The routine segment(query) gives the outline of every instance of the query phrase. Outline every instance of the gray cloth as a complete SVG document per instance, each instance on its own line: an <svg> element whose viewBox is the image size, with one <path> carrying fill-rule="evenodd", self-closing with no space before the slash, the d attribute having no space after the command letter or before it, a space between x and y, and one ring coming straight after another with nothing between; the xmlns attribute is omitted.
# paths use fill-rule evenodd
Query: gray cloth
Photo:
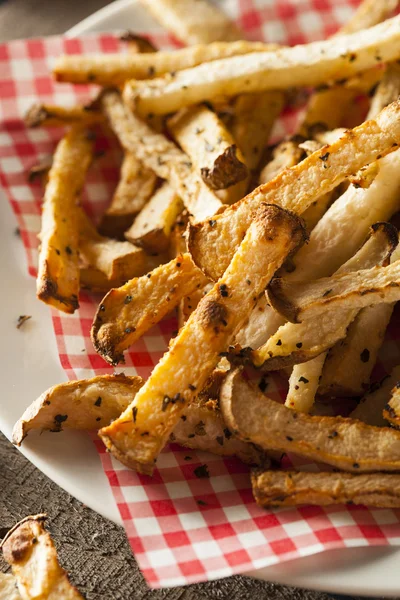
<svg viewBox="0 0 400 600"><path fill-rule="evenodd" d="M27 515L44 512L49 516L48 525L56 544L62 565L70 573L71 579L88 600L225 600L331 600L338 597L329 594L300 590L262 582L241 576L237 576L213 582L159 591L149 591L132 555L123 530L92 511L63 491L26 460L4 437L0 435L0 536L17 521ZM105 0L6 0L0 1L0 41L61 33L109 2ZM0 569L6 571L7 565L0 561Z"/></svg>

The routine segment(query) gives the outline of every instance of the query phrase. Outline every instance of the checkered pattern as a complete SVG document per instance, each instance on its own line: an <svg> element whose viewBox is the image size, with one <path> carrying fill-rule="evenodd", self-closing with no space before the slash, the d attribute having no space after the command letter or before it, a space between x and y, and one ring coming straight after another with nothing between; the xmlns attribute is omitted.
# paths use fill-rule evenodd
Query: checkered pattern
<svg viewBox="0 0 400 600"><path fill-rule="evenodd" d="M161 454L153 479L126 469L105 452L102 443L97 439L96 444L134 553L150 586L171 586L222 577L333 548L375 545L400 545L400 511L367 509L363 507L339 506L326 508L312 507L266 511L257 507L252 497L247 466L234 459L224 459L172 445ZM40 223L41 186L39 181L28 185L26 174L30 167L51 154L61 134L59 129L26 130L21 119L26 109L35 101L71 104L88 99L93 93L90 88L56 84L49 75L52 59L61 53L110 52L119 50L119 43L110 34L80 40L57 38L14 42L0 46L0 180L13 207L26 251L29 272L35 274L37 254L37 235ZM351 15L356 0L227 0L224 4L251 38L293 44L328 36ZM98 298L82 293L79 313L69 316L53 311L53 322L61 362L70 378L88 377L113 370L93 352L89 332ZM117 149L114 142L99 138L99 148L107 151L96 162L88 177L84 195L84 206L95 219L109 199L117 178ZM125 372L147 377L165 349L177 322L171 316L155 327L129 350ZM400 311L396 311L376 371L379 376L400 362L399 328ZM269 392L275 399L284 398L286 390L283 381L271 378ZM284 134L294 125L295 116L289 112L277 127L276 134ZM193 470L201 464L208 464L210 479L197 479ZM173 40L164 34L155 40L159 45L174 44Z"/></svg>

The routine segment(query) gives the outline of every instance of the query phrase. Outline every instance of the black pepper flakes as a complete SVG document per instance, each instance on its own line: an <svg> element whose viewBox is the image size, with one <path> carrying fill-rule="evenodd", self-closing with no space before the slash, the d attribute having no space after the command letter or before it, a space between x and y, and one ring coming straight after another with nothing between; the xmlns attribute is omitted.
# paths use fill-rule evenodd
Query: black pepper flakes
<svg viewBox="0 0 400 600"><path fill-rule="evenodd" d="M322 297L325 297L329 295L332 291L332 289L330 289L326 290L323 294Z"/></svg>
<svg viewBox="0 0 400 600"><path fill-rule="evenodd" d="M280 338L276 343L277 346L281 346L282 344L282 342Z"/></svg>
<svg viewBox="0 0 400 600"><path fill-rule="evenodd" d="M222 297L228 297L228 289L226 284L222 284L219 286L219 290Z"/></svg>
<svg viewBox="0 0 400 600"><path fill-rule="evenodd" d="M302 345L303 345L300 341L299 343L296 343L296 347L300 349L301 347L302 349Z"/></svg>
<svg viewBox="0 0 400 600"><path fill-rule="evenodd" d="M66 245L65 250L68 255L72 255L73 253L71 248L69 247L71 246L67 246Z"/></svg>
<svg viewBox="0 0 400 600"><path fill-rule="evenodd" d="M209 223L210 227L214 227L216 223L216 220L211 220L213 219L209 220Z"/></svg>
<svg viewBox="0 0 400 600"><path fill-rule="evenodd" d="M127 295L124 300L124 304L128 304L132 301L132 297L131 295Z"/></svg>
<svg viewBox="0 0 400 600"><path fill-rule="evenodd" d="M132 412L133 422L136 423L136 418L138 413L138 409L135 405L133 408L132 406Z"/></svg>
<svg viewBox="0 0 400 600"><path fill-rule="evenodd" d="M290 442L294 441L292 440L294 439L290 436L286 436L286 439Z"/></svg>
<svg viewBox="0 0 400 600"><path fill-rule="evenodd" d="M305 384L309 383L309 380L306 378L302 376L301 376L298 381L301 382L305 383Z"/></svg>
<svg viewBox="0 0 400 600"><path fill-rule="evenodd" d="M328 439L333 439L337 437L339 436L337 435L339 435L337 431L333 431L328 435Z"/></svg>
<svg viewBox="0 0 400 600"><path fill-rule="evenodd" d="M227 439L229 440L232 436L232 432L227 428L226 427L223 431L224 434L226 438Z"/></svg>
<svg viewBox="0 0 400 600"><path fill-rule="evenodd" d="M68 415L64 415L59 414L55 415L54 420L57 424L62 425L60 424L64 422L68 419Z"/></svg>
<svg viewBox="0 0 400 600"><path fill-rule="evenodd" d="M196 386L192 384L188 384L190 385L188 386L191 391L195 391L196 390Z"/></svg>
<svg viewBox="0 0 400 600"><path fill-rule="evenodd" d="M329 151L324 154L319 156L319 159L323 161L324 162L326 162L328 159L330 155Z"/></svg>
<svg viewBox="0 0 400 600"><path fill-rule="evenodd" d="M208 469L208 465L204 464L197 467L194 470L194 474L199 478L209 478L210 476Z"/></svg>
<svg viewBox="0 0 400 600"><path fill-rule="evenodd" d="M360 466L359 463L356 462L352 464L353 468L357 469L361 467Z"/></svg>
<svg viewBox="0 0 400 600"><path fill-rule="evenodd" d="M263 377L258 384L258 386L261 392L265 392L268 386L268 383Z"/></svg>
<svg viewBox="0 0 400 600"><path fill-rule="evenodd" d="M98 407L100 407L102 402L102 398L100 395L95 402L94 405Z"/></svg>
<svg viewBox="0 0 400 600"><path fill-rule="evenodd" d="M217 436L216 439L217 443L221 446L223 446L224 442L224 440L223 436Z"/></svg>
<svg viewBox="0 0 400 600"><path fill-rule="evenodd" d="M370 357L370 353L368 349L366 348L361 352L360 357L360 358L363 363L367 363L369 361Z"/></svg>

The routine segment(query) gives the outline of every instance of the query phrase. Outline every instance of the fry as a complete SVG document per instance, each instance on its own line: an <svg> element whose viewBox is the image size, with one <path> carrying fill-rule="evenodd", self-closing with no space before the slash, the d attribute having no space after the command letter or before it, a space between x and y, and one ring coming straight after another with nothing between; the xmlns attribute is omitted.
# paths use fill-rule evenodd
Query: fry
<svg viewBox="0 0 400 600"><path fill-rule="evenodd" d="M385 107L392 102L399 96L400 84L400 66L396 63L389 64L377 89L372 99L370 109L368 114L368 118L375 118L378 113Z"/></svg>
<svg viewBox="0 0 400 600"><path fill-rule="evenodd" d="M145 473L151 474L157 457L187 404L191 402L197 389L201 389L219 360L219 353L226 348L245 319L254 302L289 252L306 238L301 222L293 215L273 205L262 205L233 260L224 275L209 293L205 296L178 335L172 342L169 350L154 369L151 376L130 406L120 418L98 432L108 449L124 464ZM257 260L253 259L255 251L260 254ZM175 372L175 377L171 378L171 372ZM151 432L144 437L140 434Z"/></svg>
<svg viewBox="0 0 400 600"><path fill-rule="evenodd" d="M117 91L109 90L101 96L101 103L113 129L125 150L132 152L147 167L151 169L160 177L167 180L193 216L197 220L211 216L222 206L221 202L194 171L191 162L188 157L163 135L155 132L143 122L125 108Z"/></svg>
<svg viewBox="0 0 400 600"><path fill-rule="evenodd" d="M0 600L23 600L19 593L17 587L17 583L15 578L12 574L0 573Z"/></svg>
<svg viewBox="0 0 400 600"><path fill-rule="evenodd" d="M254 469L251 476L253 492L257 504L264 507L275 506L293 506L307 504L322 506L333 504L345 504L392 508L400 508L400 476L396 474L387 474L377 473L360 475L351 473L318 472L274 471L263 471Z"/></svg>
<svg viewBox="0 0 400 600"><path fill-rule="evenodd" d="M395 305L387 304L379 304L362 309L348 328L346 338L335 344L329 352L322 373L319 389L321 395L357 397L363 395L368 387L372 370L376 362L379 350L382 344L386 329L388 325Z"/></svg>
<svg viewBox="0 0 400 600"><path fill-rule="evenodd" d="M84 106L74 106L67 108L54 105L38 104L34 104L27 112L24 118L25 126L32 128L43 126L49 127L71 125L82 125L87 126L104 122L104 115L100 112L90 105Z"/></svg>
<svg viewBox="0 0 400 600"><path fill-rule="evenodd" d="M178 307L178 324L179 328L183 326L186 323L190 316L196 309L200 301L212 288L213 283L207 283L206 285L196 290L189 295L184 297L181 301Z"/></svg>
<svg viewBox="0 0 400 600"><path fill-rule="evenodd" d="M230 372L221 387L220 402L223 417L228 427L235 432L238 438L253 442L265 450L272 449L284 452L290 452L352 472L398 471L400 467L400 432L387 428L372 427L356 420L339 417L326 417L312 416L294 411L266 397L259 389L243 379L239 371Z"/></svg>
<svg viewBox="0 0 400 600"><path fill-rule="evenodd" d="M236 142L244 157L244 161L250 171L254 171L258 168L263 152L267 144L275 121L279 116L284 106L285 96L283 92L277 91L268 91L268 92L249 94L243 94L237 97L234 103L234 112L232 125L230 127L233 138Z"/></svg>
<svg viewBox="0 0 400 600"><path fill-rule="evenodd" d="M36 291L38 299L66 313L73 313L78 307L79 282L78 227L77 218L76 198L83 186L86 173L92 158L92 137L87 129L74 126L58 144L50 170L44 196L40 238L41 244L39 255L39 262Z"/></svg>
<svg viewBox="0 0 400 600"><path fill-rule="evenodd" d="M153 171L143 166L133 153L126 152L123 159L120 175L120 179L114 193L110 204L107 208L100 222L99 230L103 235L120 238L126 230L131 226L135 216L139 213L153 195L156 186L157 178Z"/></svg>
<svg viewBox="0 0 400 600"><path fill-rule="evenodd" d="M260 184L265 184L272 180L281 173L284 169L292 167L298 164L305 157L305 153L303 149L299 148L299 144L294 140L288 140L280 143L274 150L272 154L272 158L262 170L260 174Z"/></svg>
<svg viewBox="0 0 400 600"><path fill-rule="evenodd" d="M392 392L392 396L388 403L385 407L383 411L383 417L392 425L398 428L400 425L400 400L399 383L398 381Z"/></svg>
<svg viewBox="0 0 400 600"><path fill-rule="evenodd" d="M243 197L246 193L248 181L248 171L242 153L237 147L233 138L216 114L205 106L195 106L177 114L168 121L168 127L175 139L184 151L191 159L196 170L200 171L203 180L212 190L224 190L224 196L220 198L226 203L232 203Z"/></svg>
<svg viewBox="0 0 400 600"><path fill-rule="evenodd" d="M278 312L286 317L290 322L297 323L319 315L329 307L329 309L343 308L347 309L356 308L382 303L390 303L400 300L400 273L400 260L386 267L376 267L335 275L304 284L298 283L287 283L281 279L276 278L267 291L269 302Z"/></svg>
<svg viewBox="0 0 400 600"><path fill-rule="evenodd" d="M341 29L341 33L349 33L367 28L384 21L389 15L395 11L399 3L398 0L363 0L356 11L350 19Z"/></svg>
<svg viewBox="0 0 400 600"><path fill-rule="evenodd" d="M209 44L203 44L172 51L161 51L151 54L135 54L131 53L78 55L62 55L56 60L53 70L53 75L56 81L82 84L87 83L94 83L104 86L120 86L126 81L132 79L144 79L161 76L166 73L172 73L204 63L227 57L248 53L275 49L277 45L255 42L241 41L232 42L216 42Z"/></svg>
<svg viewBox="0 0 400 600"><path fill-rule="evenodd" d="M12 567L12 571L17 581L18 588L22 598L45 598L49 600L83 600L82 596L70 583L66 572L59 565L54 544L49 534L44 528L43 523L47 516L42 514L34 516L27 517L10 530L1 543L4 559Z"/></svg>
<svg viewBox="0 0 400 600"><path fill-rule="evenodd" d="M331 347L339 340L345 337L348 325L352 322L358 311L357 309L345 310L328 310L317 319L311 319L299 324L285 323L270 337L264 345L251 353L252 362L257 366L262 366L269 371L308 361ZM396 247L398 238L397 231L391 224L381 223L373 227L369 237L365 243L353 257L340 267L337 273L346 273L363 268L371 268L377 265L387 265L391 254ZM267 325L269 319L267 314Z"/></svg>
<svg viewBox="0 0 400 600"><path fill-rule="evenodd" d="M13 443L19 446L30 431L36 429L57 432L67 429L78 429L93 430L110 423L113 419L117 419L143 384L143 380L139 377L129 377L122 374L116 375L102 375L87 379L63 383L52 387L46 391L35 401L30 405L15 425L12 436Z"/></svg>
<svg viewBox="0 0 400 600"><path fill-rule="evenodd" d="M228 208L220 215L215 215L212 221L206 221L189 227L189 249L196 264L212 279L216 280L223 273L249 225L253 212L261 201L270 201L295 212L301 214L321 195L332 190L347 177L375 159L394 150L400 140L400 123L398 116L400 109L400 102L395 102L381 112L375 121L369 121L348 132L333 144L313 154L294 167L281 173L272 181L258 188L241 201Z"/></svg>
<svg viewBox="0 0 400 600"><path fill-rule="evenodd" d="M144 5L161 25L176 36L179 40L188 45L203 43L205 44L219 40L223 41L238 40L242 38L242 34L234 24L230 21L226 15L213 4L207 0L140 0Z"/></svg>
<svg viewBox="0 0 400 600"><path fill-rule="evenodd" d="M81 267L86 268L91 268L102 272L106 277L108 281L121 285L134 277L140 276L146 273L162 261L162 255L150 256L142 249L126 241L123 242L101 236L97 231L82 209L78 210L79 243L79 254Z"/></svg>
<svg viewBox="0 0 400 600"><path fill-rule="evenodd" d="M133 243L143 247L150 252L161 252L167 249L169 244L169 237L172 228L178 216L182 211L183 206L181 201L169 184L164 183L156 192L150 200L143 208L128 231L125 232L126 239Z"/></svg>
<svg viewBox="0 0 400 600"><path fill-rule="evenodd" d="M112 290L105 296L100 304L93 322L91 333L92 341L97 352L110 364L117 364L123 361L123 351L135 342L149 329L158 322L175 307L183 297L204 286L207 280L199 269L193 264L190 255L186 253L155 269L150 273L142 277L131 280L121 287Z"/></svg>
<svg viewBox="0 0 400 600"><path fill-rule="evenodd" d="M316 393L318 389L321 374L326 357L326 353L322 353L311 360L307 362L300 364L294 366L289 381L289 389L284 406L303 413L308 413L313 405Z"/></svg>
<svg viewBox="0 0 400 600"><path fill-rule="evenodd" d="M219 96L232 96L245 92L258 92L274 89L284 90L290 87L316 86L331 80L347 78L373 67L374 65L398 60L400 53L399 15L368 29L328 40L289 48L282 48L272 52L259 52L222 59L177 72L175 77L168 76L143 82L131 81L127 83L125 99L142 115L151 112L158 114L166 114L206 100L211 101Z"/></svg>
<svg viewBox="0 0 400 600"><path fill-rule="evenodd" d="M384 408L390 399L392 389L400 378L400 366L396 366L393 370L390 376L383 379L383 380L378 386L374 386L361 400L357 407L351 412L350 417L354 419L358 419L370 425L382 427L388 424L383 415Z"/></svg>

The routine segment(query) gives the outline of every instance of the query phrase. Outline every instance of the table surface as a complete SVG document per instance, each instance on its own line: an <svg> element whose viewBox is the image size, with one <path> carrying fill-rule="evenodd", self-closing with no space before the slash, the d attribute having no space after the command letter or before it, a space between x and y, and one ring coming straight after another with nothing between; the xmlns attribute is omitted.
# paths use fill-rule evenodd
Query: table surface
<svg viewBox="0 0 400 600"><path fill-rule="evenodd" d="M213 582L163 590L149 590L130 551L123 529L90 510L58 487L29 462L0 434L0 538L17 521L27 515L45 512L49 515L48 525L56 544L62 564L70 574L71 579L88 600L162 600L246 600L332 600L339 597L331 594L300 590L263 582L240 576L236 576ZM110 2L106 0L71 0L64 2L49 0L0 0L0 41L61 33ZM7 571L7 565L0 559L0 570Z"/></svg>

